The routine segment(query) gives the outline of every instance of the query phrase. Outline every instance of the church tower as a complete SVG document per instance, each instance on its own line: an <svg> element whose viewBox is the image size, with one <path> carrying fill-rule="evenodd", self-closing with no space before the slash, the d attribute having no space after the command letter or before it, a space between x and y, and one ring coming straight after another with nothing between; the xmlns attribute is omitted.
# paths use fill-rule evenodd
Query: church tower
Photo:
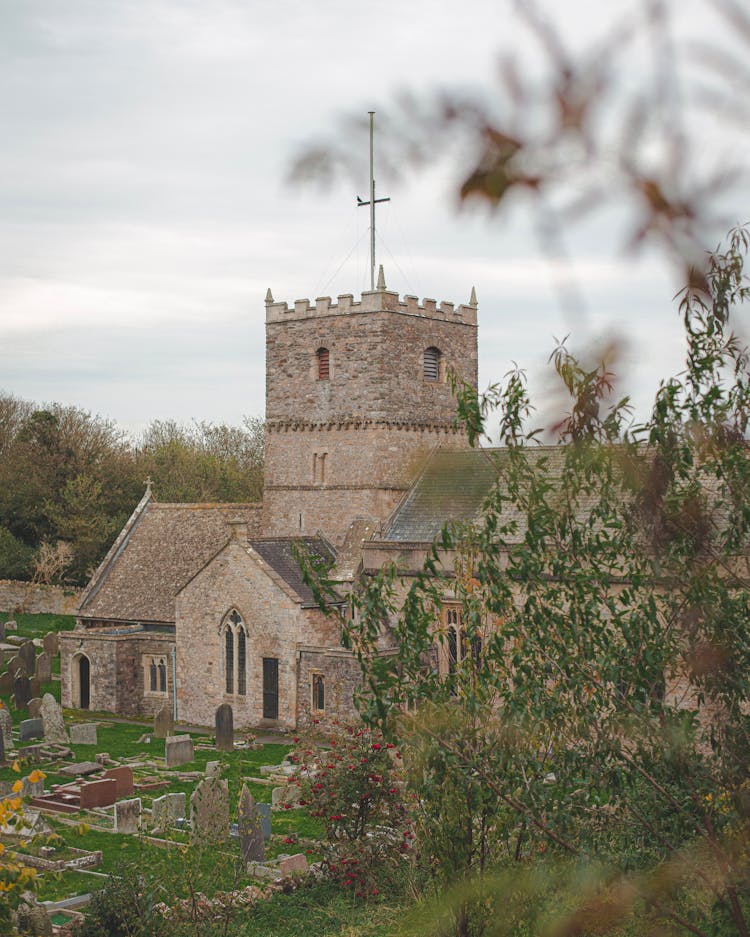
<svg viewBox="0 0 750 937"><path fill-rule="evenodd" d="M358 302L349 294L340 295L334 304L329 297L298 300L292 305L274 301L270 289L266 299L266 409L264 527L267 536L323 535L338 545L355 517L383 523L417 475L427 455L437 446L456 448L467 446L465 433L455 425L456 406L446 379L449 368L463 381L477 387L477 305L473 290L470 303L456 307L451 303L400 295L386 289L382 267L376 290L363 292Z"/></svg>

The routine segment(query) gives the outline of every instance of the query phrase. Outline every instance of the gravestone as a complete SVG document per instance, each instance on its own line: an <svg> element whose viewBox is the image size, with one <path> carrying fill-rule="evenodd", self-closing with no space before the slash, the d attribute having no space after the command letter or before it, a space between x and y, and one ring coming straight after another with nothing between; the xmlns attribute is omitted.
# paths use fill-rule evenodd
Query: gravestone
<svg viewBox="0 0 750 937"><path fill-rule="evenodd" d="M114 817L114 828L115 832L133 834L139 832L142 810L141 798L135 798L126 800L119 801L115 804Z"/></svg>
<svg viewBox="0 0 750 937"><path fill-rule="evenodd" d="M70 738L71 744L82 745L97 745L97 724L93 723L83 724L71 724L70 731Z"/></svg>
<svg viewBox="0 0 750 937"><path fill-rule="evenodd" d="M184 792L166 794L157 798L152 801L152 826L158 829L164 830L175 821L185 817L186 811L186 796Z"/></svg>
<svg viewBox="0 0 750 937"><path fill-rule="evenodd" d="M297 785L290 785L277 787L272 789L272 805L277 807L286 804L297 805L302 797L301 788Z"/></svg>
<svg viewBox="0 0 750 937"><path fill-rule="evenodd" d="M82 783L80 789L80 805L81 809L89 809L95 807L100 807L109 806L115 803L116 799L116 795L117 785L115 779L106 779L104 780L92 781Z"/></svg>
<svg viewBox="0 0 750 937"><path fill-rule="evenodd" d="M38 697L33 697L29 701L27 706L29 717L34 718L39 718L40 716L42 699Z"/></svg>
<svg viewBox="0 0 750 937"><path fill-rule="evenodd" d="M174 734L174 723L170 705L164 705L156 714L154 720L154 730L153 734L155 738L166 738Z"/></svg>
<svg viewBox="0 0 750 937"><path fill-rule="evenodd" d="M24 676L28 673L24 662L22 658L16 654L8 660L8 672L12 674L14 678L19 670Z"/></svg>
<svg viewBox="0 0 750 937"><path fill-rule="evenodd" d="M171 736L165 739L165 761L168 768L177 766L194 761L194 748L192 738L188 735L181 735L179 736Z"/></svg>
<svg viewBox="0 0 750 937"><path fill-rule="evenodd" d="M51 681L52 671L52 659L46 652L42 652L36 659L36 676L40 683L47 683Z"/></svg>
<svg viewBox="0 0 750 937"><path fill-rule="evenodd" d="M2 734L4 743L5 750L8 751L13 748L12 733L12 718L7 708L0 708L0 734Z"/></svg>
<svg viewBox="0 0 750 937"><path fill-rule="evenodd" d="M29 678L29 683L31 695L32 698L39 698L41 695L41 683L37 676L33 676Z"/></svg>
<svg viewBox="0 0 750 937"><path fill-rule="evenodd" d="M57 773L72 777L80 777L96 773L100 770L101 766L98 762L77 762L63 766L57 769Z"/></svg>
<svg viewBox="0 0 750 937"><path fill-rule="evenodd" d="M16 631L18 627L17 622L11 616L5 623L6 632L9 631Z"/></svg>
<svg viewBox="0 0 750 937"><path fill-rule="evenodd" d="M4 737L2 733L0 733L0 766L5 765L5 746Z"/></svg>
<svg viewBox="0 0 750 937"><path fill-rule="evenodd" d="M226 779L206 778L199 782L190 797L190 815L192 835L194 840L213 843L224 842L229 836L229 806L228 783Z"/></svg>
<svg viewBox="0 0 750 937"><path fill-rule="evenodd" d="M31 675L35 673L35 665L36 649L31 641L25 641L20 647L18 651L18 655L24 663L26 674Z"/></svg>
<svg viewBox="0 0 750 937"><path fill-rule="evenodd" d="M60 653L59 648L59 634L56 632L50 632L43 638L43 643L44 651L51 657L55 657Z"/></svg>
<svg viewBox="0 0 750 937"><path fill-rule="evenodd" d="M9 670L0 674L0 695L5 696L9 696L13 690L13 675Z"/></svg>
<svg viewBox="0 0 750 937"><path fill-rule="evenodd" d="M102 778L109 779L114 779L117 784L117 798L130 797L134 792L133 775L132 768L128 766L120 766L106 770Z"/></svg>
<svg viewBox="0 0 750 937"><path fill-rule="evenodd" d="M272 831L271 828L271 805L263 802L256 802L255 808L261 821L261 826L264 840L270 839Z"/></svg>
<svg viewBox="0 0 750 937"><path fill-rule="evenodd" d="M279 866L279 871L283 877L299 874L306 872L308 867L306 858L304 854L299 853L293 855L280 857Z"/></svg>
<svg viewBox="0 0 750 937"><path fill-rule="evenodd" d="M5 640L6 632L5 622L1 620L0 619L0 641L4 641ZM1 615L0 618L1 619Z"/></svg>
<svg viewBox="0 0 750 937"><path fill-rule="evenodd" d="M254 799L247 786L243 784L238 804L238 828L241 854L245 864L252 861L265 862L265 851L263 831L260 816L256 808Z"/></svg>
<svg viewBox="0 0 750 937"><path fill-rule="evenodd" d="M53 933L53 926L49 915L46 909L38 904L28 904L24 903L16 911L19 930L22 934L32 935L32 937L52 937Z"/></svg>
<svg viewBox="0 0 750 937"><path fill-rule="evenodd" d="M205 771L206 777L219 777L221 773L221 763L218 761L211 761L207 762Z"/></svg>
<svg viewBox="0 0 750 937"><path fill-rule="evenodd" d="M29 678L17 671L17 676L15 677L13 686L14 702L17 709L25 709L32 696L31 687Z"/></svg>
<svg viewBox="0 0 750 937"><path fill-rule="evenodd" d="M44 738L43 720L39 718L34 718L21 721L19 727L19 737L20 741L27 741L33 739L39 739Z"/></svg>
<svg viewBox="0 0 750 937"><path fill-rule="evenodd" d="M231 706L225 703L218 707L215 714L215 726L216 748L219 751L233 751L234 747L233 716L233 712Z"/></svg>
<svg viewBox="0 0 750 937"><path fill-rule="evenodd" d="M24 777L22 780L22 785L21 796L24 797L28 796L33 797L42 796L44 793L44 779L40 778L32 782L29 777Z"/></svg>
<svg viewBox="0 0 750 937"><path fill-rule="evenodd" d="M67 744L69 740L67 732L65 727L61 708L55 699L51 694L47 693L42 697L41 712L41 716L44 726L44 736L46 741Z"/></svg>

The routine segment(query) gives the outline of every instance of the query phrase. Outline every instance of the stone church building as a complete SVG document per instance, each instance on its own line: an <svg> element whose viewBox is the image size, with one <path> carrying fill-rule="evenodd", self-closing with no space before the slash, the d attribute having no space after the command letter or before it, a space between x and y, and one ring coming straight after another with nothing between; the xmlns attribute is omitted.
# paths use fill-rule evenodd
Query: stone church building
<svg viewBox="0 0 750 937"><path fill-rule="evenodd" d="M464 433L455 424L455 405L446 376L449 368L475 388L477 383L477 304L474 294L465 306L399 295L386 289L381 272L378 289L363 293L357 302L351 294L289 304L266 297L266 401L264 494L262 504L172 504L159 502L149 487L82 595L75 630L61 635L63 706L149 716L169 703L181 722L210 725L219 704L231 703L236 727L286 726L351 717L360 668L341 643L338 627L320 612L299 571L294 552L301 547L329 564L343 603L357 574L395 557L403 567L416 566L446 518L471 518L478 510L493 479L481 452L468 450Z"/></svg>

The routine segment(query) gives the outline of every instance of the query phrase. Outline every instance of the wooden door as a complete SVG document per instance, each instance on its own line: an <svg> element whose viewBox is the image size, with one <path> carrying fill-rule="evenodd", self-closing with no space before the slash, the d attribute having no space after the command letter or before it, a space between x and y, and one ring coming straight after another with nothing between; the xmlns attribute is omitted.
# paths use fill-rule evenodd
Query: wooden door
<svg viewBox="0 0 750 937"><path fill-rule="evenodd" d="M263 719L278 720L278 659L274 658L263 658Z"/></svg>

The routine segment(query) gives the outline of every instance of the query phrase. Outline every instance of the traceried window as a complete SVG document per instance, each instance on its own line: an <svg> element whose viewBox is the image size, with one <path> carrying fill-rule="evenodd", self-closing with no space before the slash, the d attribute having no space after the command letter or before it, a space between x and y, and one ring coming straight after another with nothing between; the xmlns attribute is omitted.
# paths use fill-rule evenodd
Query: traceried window
<svg viewBox="0 0 750 937"><path fill-rule="evenodd" d="M439 349L435 347L429 347L424 351L423 362L423 377L426 382L439 382L441 377L440 372L441 353Z"/></svg>
<svg viewBox="0 0 750 937"><path fill-rule="evenodd" d="M314 711L321 712L325 711L325 677L321 674L314 674L312 677L312 708Z"/></svg>
<svg viewBox="0 0 750 937"><path fill-rule="evenodd" d="M242 618L234 608L227 617L223 627L225 692L229 695L247 695L247 632Z"/></svg>
<svg viewBox="0 0 750 937"><path fill-rule="evenodd" d="M149 679L150 689L151 692L157 692L157 669L155 661L151 660L149 668L149 673L150 681Z"/></svg>
<svg viewBox="0 0 750 937"><path fill-rule="evenodd" d="M161 659L158 665L159 689L160 693L167 693L167 677L165 660Z"/></svg>
<svg viewBox="0 0 750 937"><path fill-rule="evenodd" d="M476 633L470 637L463 623L462 613L460 608L456 606L446 606L443 613L444 629L443 635L436 648L438 660L438 671L444 678L453 679L462 664L466 661L471 661L474 667L480 667L483 650L483 638L481 634ZM450 688L453 695L458 691L455 685Z"/></svg>
<svg viewBox="0 0 750 937"><path fill-rule="evenodd" d="M239 695L246 695L246 634L243 625L239 625L237 633L237 690Z"/></svg>
<svg viewBox="0 0 750 937"><path fill-rule="evenodd" d="M143 676L143 681L144 693L148 695L167 695L167 669L165 657L159 658L149 655L141 657L141 664Z"/></svg>
<svg viewBox="0 0 750 937"><path fill-rule="evenodd" d="M227 694L232 694L234 690L234 632L228 624L225 631L225 689Z"/></svg>
<svg viewBox="0 0 750 937"><path fill-rule="evenodd" d="M317 380L324 381L328 381L330 376L330 354L328 348L320 347L316 352L317 376Z"/></svg>

